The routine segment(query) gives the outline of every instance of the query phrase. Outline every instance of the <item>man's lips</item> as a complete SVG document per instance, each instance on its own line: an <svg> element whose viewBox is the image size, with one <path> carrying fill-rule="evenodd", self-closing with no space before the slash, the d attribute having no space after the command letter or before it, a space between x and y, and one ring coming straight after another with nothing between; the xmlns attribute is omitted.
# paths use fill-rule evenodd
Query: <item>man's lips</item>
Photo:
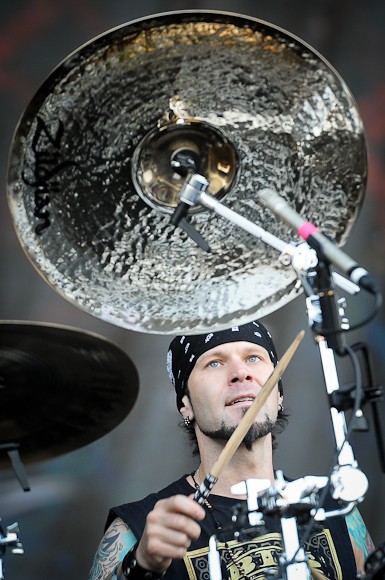
<svg viewBox="0 0 385 580"><path fill-rule="evenodd" d="M235 398L234 398L227 403L226 402L226 406L243 406L246 404L252 403L255 399L255 395L241 395Z"/></svg>

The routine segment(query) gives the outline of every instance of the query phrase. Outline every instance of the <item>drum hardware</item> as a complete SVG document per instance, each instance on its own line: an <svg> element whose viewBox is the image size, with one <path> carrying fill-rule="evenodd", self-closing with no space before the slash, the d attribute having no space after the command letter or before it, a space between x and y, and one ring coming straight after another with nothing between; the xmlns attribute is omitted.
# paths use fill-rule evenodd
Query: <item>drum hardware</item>
<svg viewBox="0 0 385 580"><path fill-rule="evenodd" d="M367 345L361 342L347 348L343 332L351 327L345 315L345 301L338 300L330 275L329 265L323 262L320 266L323 270L322 275L318 278L319 268L317 272L310 270L305 274L301 274L307 296L306 300L309 324L315 335L315 340L319 347L329 399L331 416L337 445L336 462L330 477L330 485L333 498L348 502L344 509L329 513L329 517L348 514L355 505L363 500L368 488L368 480L358 467L349 440L351 430L361 431L368 430L368 424L361 407L367 402L371 403L377 447L382 471L385 472L385 463L384 446L377 406L376 404L383 399L383 389L375 384L374 376L370 354ZM340 388L336 367L334 353L340 357L350 355L355 373L355 381ZM378 578L385 578L384 567L377 562L374 575L371 574L371 562L376 562L376 556L371 560L371 554L365 564L365 579ZM314 519L321 522L325 516L322 508L313 513ZM344 412L350 410L352 412L349 426L346 425ZM322 301L320 297L319 279L323 280L324 287L321 289ZM377 307L381 299L376 296ZM357 358L357 353L361 355L361 361ZM365 380L361 378L364 370Z"/></svg>
<svg viewBox="0 0 385 580"><path fill-rule="evenodd" d="M247 513L249 525L254 526L264 525L262 513L258 512L259 505L258 504L258 495L270 488L271 484L270 480L262 479L254 479L249 479L232 486L231 490L234 495L246 495L247 501ZM233 517L234 521L238 521L240 517L240 513L238 510L238 515Z"/></svg>
<svg viewBox="0 0 385 580"><path fill-rule="evenodd" d="M275 486L268 488L258 496L258 502L264 517L271 516L279 517L280 521L282 537L282 547L283 553L279 562L283 580L310 579L311 574L304 549L301 545L298 530L298 525L302 525L308 521L311 509L318 505L318 499L317 492L327 484L327 478L309 476L290 482L286 482L281 471L276 471L276 477Z"/></svg>
<svg viewBox="0 0 385 580"><path fill-rule="evenodd" d="M19 539L19 528L18 523L14 523L6 527L5 531L1 524L1 518L0 520L0 580L4 580L4 575L3 564L2 559L6 552L7 548L11 548L12 554L23 554L24 552L23 547Z"/></svg>
<svg viewBox="0 0 385 580"><path fill-rule="evenodd" d="M265 579L296 580L302 579L307 580L318 575L309 566L305 552L301 545L298 534L298 526L303 526L308 523L319 508L319 490L325 487L329 478L321 476L306 476L297 480L286 482L281 471L277 471L275 484L273 487L269 480L248 479L233 486L230 490L236 495L246 495L246 502L240 503L234 511L233 521L234 525L231 531L234 538L240 541L258 536L266 531L265 524L266 517L280 518L282 538L282 555L279 561L279 572L272 570L265 572ZM210 580L222 580L221 566L219 553L217 547L218 533L210 538L209 547ZM337 511L324 512L319 520L347 513L346 508ZM231 529L225 529L223 535L229 533ZM353 508L355 504L349 505L349 512Z"/></svg>
<svg viewBox="0 0 385 580"><path fill-rule="evenodd" d="M335 328L339 329L339 314L335 306L336 296L333 284L329 276L330 270L326 263L322 262L319 269L310 270L307 280L306 288L313 286L313 293L310 298L311 308L307 310L309 319L309 325L315 334L315 340L319 349L327 392L329 396L339 391L339 382L334 353L341 354L349 352L344 342L345 337L341 332L327 334L327 338L318 332L319 327L330 329ZM345 471L349 465L348 473L358 474L357 465L352 448L348 440L349 439L344 412L330 406L331 419L337 448L337 464L333 472L333 480L336 485L333 496L342 497L344 488L349 488L349 482L344 476ZM359 478L354 478L354 482L359 480L361 484L356 500L362 500L367 490L367 481L362 473ZM359 369L355 368L358 373L357 380L357 394L361 388L361 381ZM357 411L362 398L358 395L359 400L354 402Z"/></svg>

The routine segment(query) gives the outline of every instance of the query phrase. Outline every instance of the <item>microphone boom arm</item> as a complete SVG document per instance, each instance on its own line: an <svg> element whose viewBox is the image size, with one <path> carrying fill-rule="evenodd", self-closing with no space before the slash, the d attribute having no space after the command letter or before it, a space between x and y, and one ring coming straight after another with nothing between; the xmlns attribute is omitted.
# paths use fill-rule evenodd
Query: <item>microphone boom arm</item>
<svg viewBox="0 0 385 580"><path fill-rule="evenodd" d="M297 248L294 244L285 242L231 209L225 206L215 198L206 192L209 183L203 176L194 174L187 181L180 193L180 201L186 210L186 205L190 206L201 205L246 231L258 239L269 245L281 253L280 260L284 265L288 265L296 259L297 255ZM356 294L359 290L358 285L337 273L333 271L332 275L334 282L340 287L351 294ZM315 267L317 261L317 257L315 252L305 242L300 246L305 246L307 255L305 259L310 260ZM303 247L299 253L304 254Z"/></svg>

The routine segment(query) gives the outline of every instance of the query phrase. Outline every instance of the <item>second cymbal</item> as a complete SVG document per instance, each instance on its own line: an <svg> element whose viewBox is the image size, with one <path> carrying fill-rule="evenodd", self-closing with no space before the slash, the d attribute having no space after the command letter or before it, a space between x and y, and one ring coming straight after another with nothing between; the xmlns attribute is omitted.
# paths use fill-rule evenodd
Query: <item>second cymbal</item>
<svg viewBox="0 0 385 580"><path fill-rule="evenodd" d="M14 443L18 445L22 461L27 463L51 458L87 445L108 433L123 421L132 409L138 394L139 382L137 370L127 354L111 342L98 335L59 325L50 325L19 321L0 321L0 444Z"/></svg>

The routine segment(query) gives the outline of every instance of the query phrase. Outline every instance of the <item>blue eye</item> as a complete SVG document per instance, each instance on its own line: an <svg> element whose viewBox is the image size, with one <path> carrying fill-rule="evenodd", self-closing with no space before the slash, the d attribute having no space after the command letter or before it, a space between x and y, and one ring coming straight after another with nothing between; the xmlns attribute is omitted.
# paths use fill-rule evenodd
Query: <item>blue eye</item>
<svg viewBox="0 0 385 580"><path fill-rule="evenodd" d="M251 355L246 359L250 362L256 362L260 360L260 359L261 358L256 355Z"/></svg>
<svg viewBox="0 0 385 580"><path fill-rule="evenodd" d="M217 368L219 365L219 361L215 360L209 362L208 366L212 368Z"/></svg>

